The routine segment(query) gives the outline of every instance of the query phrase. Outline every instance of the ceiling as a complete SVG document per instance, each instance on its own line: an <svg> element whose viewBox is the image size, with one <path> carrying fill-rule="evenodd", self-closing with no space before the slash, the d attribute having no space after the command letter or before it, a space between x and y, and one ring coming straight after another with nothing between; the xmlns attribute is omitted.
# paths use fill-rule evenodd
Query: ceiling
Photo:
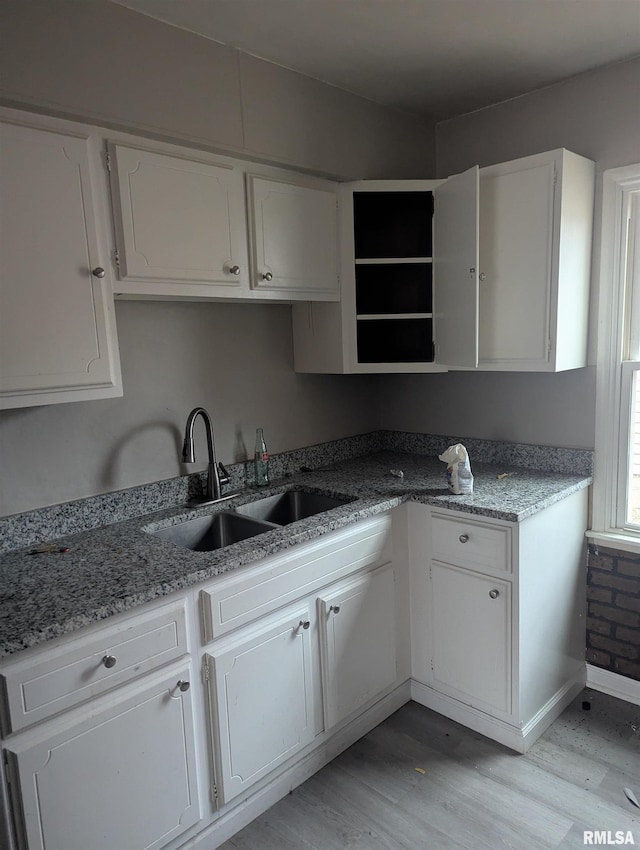
<svg viewBox="0 0 640 850"><path fill-rule="evenodd" d="M440 120L458 115L538 89L583 72L640 55L640 0L113 0L132 9L318 79L377 102Z"/></svg>

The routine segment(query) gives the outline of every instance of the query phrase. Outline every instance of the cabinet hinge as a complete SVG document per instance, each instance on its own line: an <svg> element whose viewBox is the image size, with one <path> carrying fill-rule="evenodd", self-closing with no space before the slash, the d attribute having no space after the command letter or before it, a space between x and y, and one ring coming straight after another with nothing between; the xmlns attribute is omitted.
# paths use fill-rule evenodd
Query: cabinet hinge
<svg viewBox="0 0 640 850"><path fill-rule="evenodd" d="M554 188L557 184L558 174L557 175L557 170L554 166L553 178L553 182Z"/></svg>
<svg viewBox="0 0 640 850"><path fill-rule="evenodd" d="M430 660L430 667L432 672L434 672L434 665L432 657Z"/></svg>
<svg viewBox="0 0 640 850"><path fill-rule="evenodd" d="M218 793L217 784L213 783L212 783L210 787L210 793L211 801L215 803L218 799Z"/></svg>
<svg viewBox="0 0 640 850"><path fill-rule="evenodd" d="M107 150L105 154L105 159L107 170L110 174L111 170L111 159L110 152Z"/></svg>
<svg viewBox="0 0 640 850"><path fill-rule="evenodd" d="M119 251L116 249L114 252L114 258L116 266L119 271L120 266L120 262Z"/></svg>
<svg viewBox="0 0 640 850"><path fill-rule="evenodd" d="M208 662L206 658L203 658L203 663L202 674L204 682L210 682L210 670Z"/></svg>
<svg viewBox="0 0 640 850"><path fill-rule="evenodd" d="M550 356L552 351L553 344L551 338L548 338L547 347L547 355Z"/></svg>

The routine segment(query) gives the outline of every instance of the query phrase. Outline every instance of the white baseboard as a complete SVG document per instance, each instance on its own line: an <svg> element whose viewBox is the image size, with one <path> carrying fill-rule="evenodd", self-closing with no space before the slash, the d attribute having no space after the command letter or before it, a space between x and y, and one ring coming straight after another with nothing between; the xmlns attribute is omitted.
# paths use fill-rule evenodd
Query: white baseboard
<svg viewBox="0 0 640 850"><path fill-rule="evenodd" d="M314 742L313 749L270 781L222 814L207 827L179 846L181 850L214 850L327 764L410 700L410 681L401 685L362 714L335 733L323 734L320 743Z"/></svg>
<svg viewBox="0 0 640 850"><path fill-rule="evenodd" d="M635 680L617 673L605 670L587 663L587 687L605 693L636 705L640 705L640 681Z"/></svg>
<svg viewBox="0 0 640 850"><path fill-rule="evenodd" d="M412 680L411 687L411 698L417 702L520 753L525 753L537 739L581 691L584 686L584 672L577 679L570 681L562 688L525 724L520 727L494 717L441 693L419 682Z"/></svg>

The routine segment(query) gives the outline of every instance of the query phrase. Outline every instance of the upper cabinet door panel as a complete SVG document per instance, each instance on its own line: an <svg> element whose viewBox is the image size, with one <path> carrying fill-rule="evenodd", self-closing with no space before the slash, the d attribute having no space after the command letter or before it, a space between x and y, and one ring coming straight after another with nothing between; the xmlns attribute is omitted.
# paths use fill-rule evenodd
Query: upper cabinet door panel
<svg viewBox="0 0 640 850"><path fill-rule="evenodd" d="M236 290L247 284L248 276L244 215L242 173L231 165L190 159L112 144L110 148L111 174L119 252L121 281L146 281L206 283ZM121 292L129 291L125 285L117 287Z"/></svg>
<svg viewBox="0 0 640 850"><path fill-rule="evenodd" d="M551 160L522 168L505 168L502 173L490 173L481 177L480 224L481 240L480 267L484 277L480 293L480 358L483 363L512 363L520 361L546 366L549 356L551 279L555 164Z"/></svg>
<svg viewBox="0 0 640 850"><path fill-rule="evenodd" d="M252 257L252 287L261 291L277 291L287 298L307 300L337 300L339 296L338 284L337 235L337 195L334 187L320 188L294 184L274 179L248 175L248 187Z"/></svg>
<svg viewBox="0 0 640 850"><path fill-rule="evenodd" d="M6 121L0 124L1 146L0 193L2 200L0 211L1 268L0 275L0 407L17 407L122 395L113 311L109 255L104 237L105 220L98 207L97 187L92 169L97 167L96 141L80 127L68 135L60 124L42 119L43 128Z"/></svg>
<svg viewBox="0 0 640 850"><path fill-rule="evenodd" d="M474 167L449 179L435 189L436 205L434 216L434 328L436 347L436 360L440 365L476 368L478 363L478 311L479 167Z"/></svg>

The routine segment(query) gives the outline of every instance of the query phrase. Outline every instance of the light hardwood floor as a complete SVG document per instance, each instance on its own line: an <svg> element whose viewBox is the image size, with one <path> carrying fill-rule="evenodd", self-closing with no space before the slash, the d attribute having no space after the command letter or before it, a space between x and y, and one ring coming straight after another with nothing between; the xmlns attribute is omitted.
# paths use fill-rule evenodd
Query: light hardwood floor
<svg viewBox="0 0 640 850"><path fill-rule="evenodd" d="M525 755L519 755L411 701L226 843L220 850L475 850L531 850L584 848L584 830L611 831L611 841L616 841L616 831L631 832L636 847L640 847L640 810L626 799L623 788L630 787L640 801L640 708L597 692L584 691ZM589 700L591 710L582 710L583 700Z"/></svg>

